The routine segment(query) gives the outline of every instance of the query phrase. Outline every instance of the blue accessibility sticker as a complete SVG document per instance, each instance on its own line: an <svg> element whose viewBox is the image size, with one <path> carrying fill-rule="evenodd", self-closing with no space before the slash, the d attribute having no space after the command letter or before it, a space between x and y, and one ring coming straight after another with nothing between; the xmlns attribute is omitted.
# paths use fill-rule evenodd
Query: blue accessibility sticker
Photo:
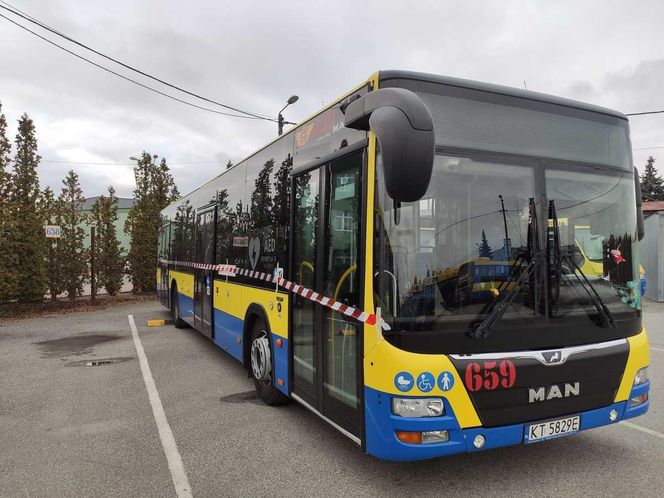
<svg viewBox="0 0 664 498"><path fill-rule="evenodd" d="M435 384L435 380L433 375L429 372L424 371L418 375L417 385L419 390L423 392L430 392L434 388Z"/></svg>
<svg viewBox="0 0 664 498"><path fill-rule="evenodd" d="M412 375L408 372L402 371L395 376L394 381L395 386L399 391L403 392L407 392L411 390L414 384L414 379Z"/></svg>
<svg viewBox="0 0 664 498"><path fill-rule="evenodd" d="M445 371L439 374L437 382L439 389L445 392L451 390L454 385L454 377L451 372Z"/></svg>

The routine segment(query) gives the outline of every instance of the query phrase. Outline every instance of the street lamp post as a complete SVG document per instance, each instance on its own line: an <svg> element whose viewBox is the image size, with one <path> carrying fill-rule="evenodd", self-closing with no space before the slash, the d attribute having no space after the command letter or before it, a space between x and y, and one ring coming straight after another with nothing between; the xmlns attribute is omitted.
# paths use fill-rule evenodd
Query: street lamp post
<svg viewBox="0 0 664 498"><path fill-rule="evenodd" d="M285 122L284 118L282 114L286 107L298 101L299 97L296 95L292 95L287 101L286 105L279 111L278 116L278 134L281 135L283 134L283 128L284 124L293 124Z"/></svg>

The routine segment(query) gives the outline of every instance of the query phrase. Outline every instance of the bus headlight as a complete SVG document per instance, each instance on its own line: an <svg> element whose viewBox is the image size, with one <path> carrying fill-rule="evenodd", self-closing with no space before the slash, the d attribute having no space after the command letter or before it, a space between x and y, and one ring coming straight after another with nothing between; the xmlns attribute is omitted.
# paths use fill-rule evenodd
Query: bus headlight
<svg viewBox="0 0 664 498"><path fill-rule="evenodd" d="M648 367L645 367L638 370L634 378L634 380L633 385L636 386L640 385L644 383L649 380L648 375L648 370L647 372Z"/></svg>
<svg viewBox="0 0 664 498"><path fill-rule="evenodd" d="M392 398L392 413L399 416L411 418L420 417L431 417L442 416L444 413L444 406L442 398Z"/></svg>

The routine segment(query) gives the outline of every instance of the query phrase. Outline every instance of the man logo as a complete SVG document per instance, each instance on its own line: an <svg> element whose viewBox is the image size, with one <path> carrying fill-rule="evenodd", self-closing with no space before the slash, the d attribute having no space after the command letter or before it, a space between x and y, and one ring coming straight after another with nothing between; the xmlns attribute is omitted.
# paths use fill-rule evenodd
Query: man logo
<svg viewBox="0 0 664 498"><path fill-rule="evenodd" d="M542 356L547 364L553 364L560 363L562 359L561 351L550 351L548 352L544 352L543 351Z"/></svg>
<svg viewBox="0 0 664 498"><path fill-rule="evenodd" d="M562 388L558 385L555 384L550 386L533 388L529 388L529 403L532 403L544 401L548 401L554 399L559 399L580 395L580 382L575 382L573 383L565 383L564 388Z"/></svg>

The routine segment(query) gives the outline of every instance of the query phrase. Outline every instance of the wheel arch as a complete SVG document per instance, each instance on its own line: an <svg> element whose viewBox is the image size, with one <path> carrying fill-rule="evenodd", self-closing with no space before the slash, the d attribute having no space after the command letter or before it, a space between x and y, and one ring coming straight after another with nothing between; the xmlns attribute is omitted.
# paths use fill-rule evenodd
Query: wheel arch
<svg viewBox="0 0 664 498"><path fill-rule="evenodd" d="M177 282L175 278L172 278L170 284L169 291L168 289L169 295L169 310L173 311L174 307L174 300L178 297L175 295L177 287Z"/></svg>
<svg viewBox="0 0 664 498"><path fill-rule="evenodd" d="M249 369L250 363L250 357L251 345L250 341L252 328L257 319L262 319L266 326L266 328L271 344L272 338L272 334L267 313L262 305L253 302L247 309L243 323L242 343L243 347L242 364L245 368Z"/></svg>

